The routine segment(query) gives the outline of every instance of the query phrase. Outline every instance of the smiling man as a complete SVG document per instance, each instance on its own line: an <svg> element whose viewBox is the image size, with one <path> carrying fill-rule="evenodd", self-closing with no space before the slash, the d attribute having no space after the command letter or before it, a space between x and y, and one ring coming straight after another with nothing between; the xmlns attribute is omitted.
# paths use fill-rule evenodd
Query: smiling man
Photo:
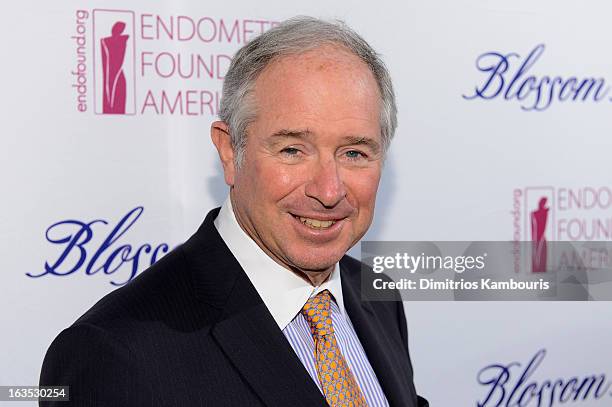
<svg viewBox="0 0 612 407"><path fill-rule="evenodd" d="M195 235L125 287L109 294L55 340L46 356L41 377L42 385L69 385L72 405L271 406L427 406L427 402L416 394L407 343L407 328L401 302L362 302L360 291L360 263L344 254L361 239L371 224L384 156L397 125L394 95L388 72L376 54L364 40L345 25L305 17L288 20L244 46L234 58L225 78L220 119L212 125L211 136L222 164L229 195L223 206L210 212Z"/></svg>

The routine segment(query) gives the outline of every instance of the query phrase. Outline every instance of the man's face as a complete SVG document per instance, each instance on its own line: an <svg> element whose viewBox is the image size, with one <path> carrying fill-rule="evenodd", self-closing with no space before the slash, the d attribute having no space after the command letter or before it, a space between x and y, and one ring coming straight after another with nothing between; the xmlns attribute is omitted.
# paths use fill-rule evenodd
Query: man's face
<svg viewBox="0 0 612 407"><path fill-rule="evenodd" d="M372 220L382 164L382 149L380 131L380 96L375 79L369 68L354 55L340 47L324 46L300 55L284 57L270 64L256 81L255 92L257 119L247 128L247 140L243 165L235 170L231 195L235 213L241 226L267 254L280 264L313 275L320 271L327 271L365 234Z"/></svg>

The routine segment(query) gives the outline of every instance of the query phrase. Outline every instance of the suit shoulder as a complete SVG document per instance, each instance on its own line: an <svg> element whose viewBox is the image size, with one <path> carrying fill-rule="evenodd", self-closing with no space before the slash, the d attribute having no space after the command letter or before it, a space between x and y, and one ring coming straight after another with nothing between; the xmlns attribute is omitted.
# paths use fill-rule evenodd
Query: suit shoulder
<svg viewBox="0 0 612 407"><path fill-rule="evenodd" d="M45 356L41 370L39 382L40 386L59 385L66 385L71 387L70 401L75 405L91 405L92 400L101 405L137 405L130 395L130 391L134 388L134 380L138 372L134 364L134 358L128 347L108 332L98 327L83 322L72 326L61 332L51 344ZM52 402L41 401L39 406L50 406L56 404Z"/></svg>
<svg viewBox="0 0 612 407"><path fill-rule="evenodd" d="M119 321L126 318L132 318L146 315L150 316L159 308L156 304L170 301L171 297L184 296L189 290L189 276L181 246L179 246L141 273L133 280L127 284L107 294L96 303L76 321L74 325L82 324L102 326L111 321Z"/></svg>
<svg viewBox="0 0 612 407"><path fill-rule="evenodd" d="M349 255L344 255L340 261L340 265L343 272L342 274L343 278L348 277L353 280L360 280L362 273L366 273L369 276L373 276L373 272L371 267L367 264ZM382 272L381 274L376 274L376 277L382 279L386 281L392 281L392 279Z"/></svg>
<svg viewBox="0 0 612 407"><path fill-rule="evenodd" d="M352 276L359 275L363 267L368 267L366 264L353 257L349 255L346 255L341 258L340 262L341 268L343 268L345 272Z"/></svg>
<svg viewBox="0 0 612 407"><path fill-rule="evenodd" d="M372 268L367 264L349 255L344 255L340 262L342 273L342 278L348 280L352 286L356 288L361 296L364 291L362 285L371 283L371 281L374 277L386 281L391 281L393 280L384 273L378 274L374 274ZM402 301L401 296L398 290L394 289L393 292L393 299L369 301L374 305L374 308L384 307L392 310L395 312L397 307L397 303Z"/></svg>

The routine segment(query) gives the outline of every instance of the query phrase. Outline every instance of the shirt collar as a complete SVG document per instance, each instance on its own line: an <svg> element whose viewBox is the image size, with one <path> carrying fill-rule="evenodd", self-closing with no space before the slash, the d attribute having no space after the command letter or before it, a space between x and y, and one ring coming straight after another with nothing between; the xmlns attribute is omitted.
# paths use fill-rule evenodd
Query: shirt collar
<svg viewBox="0 0 612 407"><path fill-rule="evenodd" d="M338 262L336 263L333 271L328 279L318 287L314 287L294 273L277 263L264 252L244 231L237 222L229 196L227 197L214 223L219 233L232 253L237 259L282 331L301 310L303 306L310 297L324 290L329 290L344 316L345 314L341 284L341 279Z"/></svg>

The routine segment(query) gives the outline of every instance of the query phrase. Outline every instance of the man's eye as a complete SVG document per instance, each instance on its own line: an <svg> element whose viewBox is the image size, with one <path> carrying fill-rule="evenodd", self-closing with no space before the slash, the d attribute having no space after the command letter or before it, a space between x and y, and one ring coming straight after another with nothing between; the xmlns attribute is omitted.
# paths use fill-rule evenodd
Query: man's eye
<svg viewBox="0 0 612 407"><path fill-rule="evenodd" d="M297 155L299 152L300 151L296 148L292 147L288 147L283 149L282 148L281 152L287 155Z"/></svg>
<svg viewBox="0 0 612 407"><path fill-rule="evenodd" d="M350 150L345 153L346 157L352 160L356 160L359 159L364 158L367 156L365 154L360 151L356 150Z"/></svg>

